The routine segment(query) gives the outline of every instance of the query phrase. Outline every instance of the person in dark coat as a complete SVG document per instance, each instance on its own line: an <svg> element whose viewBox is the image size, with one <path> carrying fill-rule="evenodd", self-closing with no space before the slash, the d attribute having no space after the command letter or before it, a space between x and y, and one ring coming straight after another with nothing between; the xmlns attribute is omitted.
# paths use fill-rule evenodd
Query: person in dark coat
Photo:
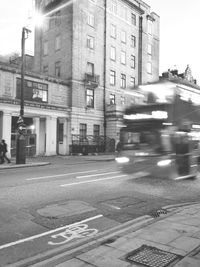
<svg viewBox="0 0 200 267"><path fill-rule="evenodd" d="M6 155L7 151L7 145L4 139L3 138L1 142L2 150L2 160L1 160L3 164L5 161L5 159L8 163L12 162L10 160Z"/></svg>
<svg viewBox="0 0 200 267"><path fill-rule="evenodd" d="M1 142L0 143L0 164L4 163L3 162L3 146Z"/></svg>

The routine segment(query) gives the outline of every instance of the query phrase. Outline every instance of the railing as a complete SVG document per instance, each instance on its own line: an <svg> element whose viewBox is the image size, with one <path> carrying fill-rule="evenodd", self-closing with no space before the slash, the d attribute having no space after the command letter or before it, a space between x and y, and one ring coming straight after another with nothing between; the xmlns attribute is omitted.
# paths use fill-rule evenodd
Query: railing
<svg viewBox="0 0 200 267"><path fill-rule="evenodd" d="M80 153L85 155L89 153L97 153L110 152L114 152L115 150L115 140L108 137L104 138L104 136L100 136L88 135L84 138L82 136L78 135L72 135L72 145L70 146L70 150L72 154L75 154Z"/></svg>
<svg viewBox="0 0 200 267"><path fill-rule="evenodd" d="M85 73L85 81L86 85L90 85L96 87L99 85L99 77L101 76L93 74Z"/></svg>

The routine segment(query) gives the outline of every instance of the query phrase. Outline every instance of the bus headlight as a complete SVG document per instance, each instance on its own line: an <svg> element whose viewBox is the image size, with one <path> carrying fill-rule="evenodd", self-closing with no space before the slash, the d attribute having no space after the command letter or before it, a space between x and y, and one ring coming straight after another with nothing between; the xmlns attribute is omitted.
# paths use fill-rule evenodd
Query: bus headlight
<svg viewBox="0 0 200 267"><path fill-rule="evenodd" d="M163 166L167 166L171 164L171 160L169 159L165 159L167 160L162 160L158 162L157 163L158 166L162 167Z"/></svg>
<svg viewBox="0 0 200 267"><path fill-rule="evenodd" d="M119 157L114 159L117 161L115 162L120 163L126 163L130 161L131 160L127 157Z"/></svg>

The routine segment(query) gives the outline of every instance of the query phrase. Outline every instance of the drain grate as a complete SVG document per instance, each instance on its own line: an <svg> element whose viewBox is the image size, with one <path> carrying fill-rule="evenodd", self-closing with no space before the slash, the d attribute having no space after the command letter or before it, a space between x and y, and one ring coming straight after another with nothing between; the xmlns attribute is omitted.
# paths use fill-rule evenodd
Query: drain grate
<svg viewBox="0 0 200 267"><path fill-rule="evenodd" d="M141 264L144 266L151 267L166 267L173 262L174 262L183 258L182 256L162 250L155 247L148 246L146 245L142 245L141 247L131 252L127 255L126 260L132 263L132 262L136 263Z"/></svg>
<svg viewBox="0 0 200 267"><path fill-rule="evenodd" d="M163 209L158 209L160 210L153 211L151 214L152 217L157 218L155 217L160 217L160 215L165 215L169 212L167 210Z"/></svg>

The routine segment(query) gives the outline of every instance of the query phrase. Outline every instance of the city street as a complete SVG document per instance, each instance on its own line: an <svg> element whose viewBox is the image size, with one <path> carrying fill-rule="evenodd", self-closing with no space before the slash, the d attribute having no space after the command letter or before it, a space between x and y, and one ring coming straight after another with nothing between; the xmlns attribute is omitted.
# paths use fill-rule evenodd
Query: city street
<svg viewBox="0 0 200 267"><path fill-rule="evenodd" d="M120 172L114 161L88 161L81 157L70 164L67 164L67 157L58 157L50 160L52 164L45 166L32 167L13 169L0 169L0 202L1 200L0 251L1 264L0 266L33 256L51 249L101 232L112 228L136 218L142 215L149 215L156 216L156 211L166 205L194 201L198 201L200 197L200 183L199 179L173 181L160 178L156 179L148 175L148 170L145 170L145 164L140 164L141 168L137 168L136 172L132 174L127 174Z"/></svg>

